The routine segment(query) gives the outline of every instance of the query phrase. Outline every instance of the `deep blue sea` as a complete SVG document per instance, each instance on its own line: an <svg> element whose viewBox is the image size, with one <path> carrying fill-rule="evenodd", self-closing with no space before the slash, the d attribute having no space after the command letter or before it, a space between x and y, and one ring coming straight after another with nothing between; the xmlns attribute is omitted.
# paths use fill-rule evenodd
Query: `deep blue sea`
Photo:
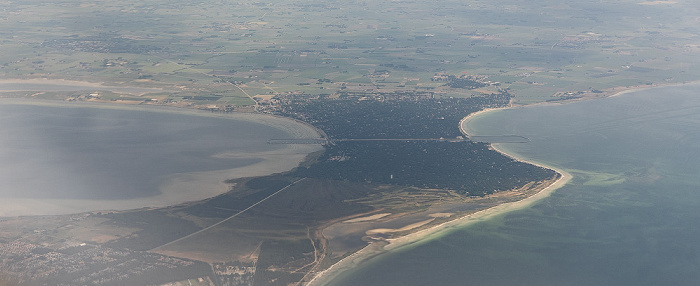
<svg viewBox="0 0 700 286"><path fill-rule="evenodd" d="M568 171L574 176L570 183L531 207L509 213L438 236L434 239L379 256L340 276L330 285L699 285L700 276L700 85L688 85L644 90L609 98L564 104L553 104L511 109L488 113L469 122L465 128L475 135L521 135L530 138L530 143L513 143L499 145L506 151Z"/></svg>

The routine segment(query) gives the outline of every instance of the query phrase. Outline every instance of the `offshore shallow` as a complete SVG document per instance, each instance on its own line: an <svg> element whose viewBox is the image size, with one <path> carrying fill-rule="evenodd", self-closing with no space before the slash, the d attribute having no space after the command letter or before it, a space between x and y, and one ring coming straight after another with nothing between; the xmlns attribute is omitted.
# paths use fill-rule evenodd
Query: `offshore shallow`
<svg viewBox="0 0 700 286"><path fill-rule="evenodd" d="M309 153L320 149L319 145L266 145L267 140L277 138L316 138L319 134L311 127L289 119L257 114L214 114L181 109L97 104L63 103L6 99L0 102L0 198L0 216L63 214L97 210L119 210L146 207L159 207L208 198L228 191L230 187L224 180L242 177L267 175L292 169Z"/></svg>

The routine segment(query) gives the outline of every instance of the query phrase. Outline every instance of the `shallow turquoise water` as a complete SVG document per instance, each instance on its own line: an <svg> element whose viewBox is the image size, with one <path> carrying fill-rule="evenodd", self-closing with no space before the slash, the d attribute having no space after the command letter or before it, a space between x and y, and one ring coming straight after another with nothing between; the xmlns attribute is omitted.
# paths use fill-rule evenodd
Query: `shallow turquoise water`
<svg viewBox="0 0 700 286"><path fill-rule="evenodd" d="M561 105L546 105L500 111L477 117L466 128L476 135L516 134L528 137L532 141L524 144L502 144L503 149L543 163L565 169L575 176L570 183L530 208L514 212L449 233L432 240L378 257L339 277L331 285L696 285L700 279L700 150L700 86L691 85L646 90L611 98Z"/></svg>

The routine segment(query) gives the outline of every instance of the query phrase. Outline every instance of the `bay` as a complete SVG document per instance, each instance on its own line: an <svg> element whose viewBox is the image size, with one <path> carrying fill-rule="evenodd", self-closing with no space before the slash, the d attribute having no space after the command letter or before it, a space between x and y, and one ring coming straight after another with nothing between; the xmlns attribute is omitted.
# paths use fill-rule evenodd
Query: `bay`
<svg viewBox="0 0 700 286"><path fill-rule="evenodd" d="M700 232L700 150L697 146L700 139L700 85L686 85L642 90L610 98L564 104L552 104L502 110L483 114L467 122L466 130L475 135L513 134L530 138L530 143L497 144L498 148L506 152L567 171L575 177L568 184L531 207L503 214L488 220L435 236L430 240L405 247L374 258L332 280L330 285L695 285L700 279L700 246L697 242Z"/></svg>
<svg viewBox="0 0 700 286"><path fill-rule="evenodd" d="M73 213L94 210L106 210L161 206L207 198L227 191L230 187L223 180L252 175L262 175L289 170L301 161L307 153L321 148L313 145L299 146L265 144L268 140L276 138L317 137L312 128L290 120L268 116L239 114L226 116L215 116L205 113L153 108L149 111L108 107L108 105L52 104L33 104L2 101L0 107L0 216Z"/></svg>

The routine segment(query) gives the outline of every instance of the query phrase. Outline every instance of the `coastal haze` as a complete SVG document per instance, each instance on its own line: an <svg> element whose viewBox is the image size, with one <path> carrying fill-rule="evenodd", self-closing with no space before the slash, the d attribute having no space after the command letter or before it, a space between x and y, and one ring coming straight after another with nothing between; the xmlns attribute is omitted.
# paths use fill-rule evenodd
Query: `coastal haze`
<svg viewBox="0 0 700 286"><path fill-rule="evenodd" d="M593 0L297 1L174 1L152 0L88 1L0 0L0 192L0 285L167 285L171 286L310 285L694 285L699 280L698 213L700 115L700 5L690 0Z"/></svg>
<svg viewBox="0 0 700 286"><path fill-rule="evenodd" d="M173 110L151 111L104 108L106 106L44 105L0 102L0 179L3 183L0 189L2 216L61 214L95 210L111 210L144 207L162 206L211 197L227 191L231 187L222 181L244 176L262 175L289 170L309 153L319 148L312 145L296 146L265 144L269 139L302 136L314 137L314 130L296 122L279 118L264 118L273 123L269 125L257 123L249 118L223 117L207 117L207 113L193 114L177 114Z"/></svg>

